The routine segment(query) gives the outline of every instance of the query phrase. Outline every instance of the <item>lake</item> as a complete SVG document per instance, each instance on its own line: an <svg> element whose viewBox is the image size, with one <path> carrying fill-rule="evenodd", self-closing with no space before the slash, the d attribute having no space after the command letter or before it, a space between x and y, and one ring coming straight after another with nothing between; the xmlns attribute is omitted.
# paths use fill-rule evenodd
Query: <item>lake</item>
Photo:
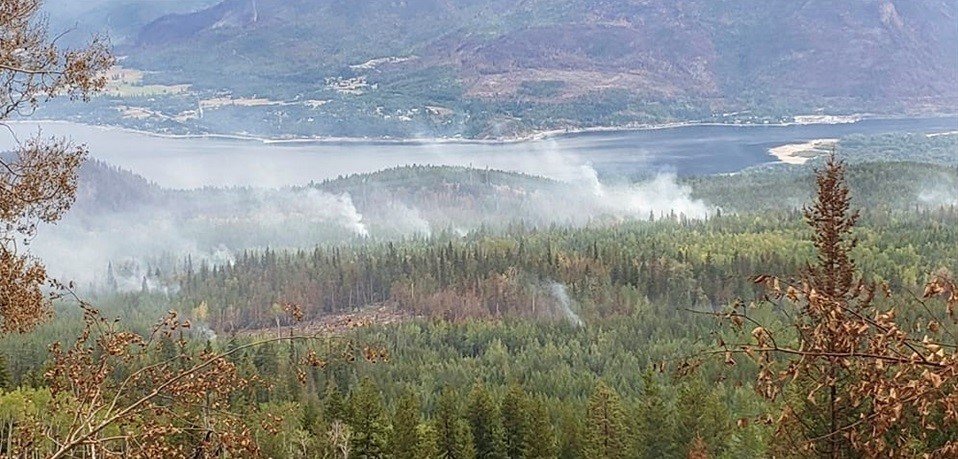
<svg viewBox="0 0 958 459"><path fill-rule="evenodd" d="M877 134L893 132L931 133L958 130L958 118L871 119L849 124L737 126L731 125L704 125L628 131L585 132L517 143L421 142L274 142L214 137L169 138L111 128L59 122L11 123L12 128L21 138L40 129L44 135L68 136L89 147L92 157L133 171L165 187L176 188L194 188L208 186L251 186L274 187L294 185L409 164L454 165L509 170L561 179L581 177L584 171L605 176L625 176L666 171L684 175L726 173L777 161L767 150L772 147L822 138L831 138L854 134ZM13 145L10 136L0 136L0 148L9 149Z"/></svg>

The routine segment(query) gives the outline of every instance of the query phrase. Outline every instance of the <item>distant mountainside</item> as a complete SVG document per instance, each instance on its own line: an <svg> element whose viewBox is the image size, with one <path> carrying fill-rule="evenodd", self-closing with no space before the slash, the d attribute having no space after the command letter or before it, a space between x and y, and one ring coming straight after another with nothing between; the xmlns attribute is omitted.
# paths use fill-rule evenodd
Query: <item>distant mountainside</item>
<svg viewBox="0 0 958 459"><path fill-rule="evenodd" d="M41 6L44 13L48 15L50 32L56 35L66 32L59 40L60 44L81 45L88 40L92 34L107 34L113 44L123 44L135 39L142 27L164 15L194 11L217 4L219 0L186 0L164 1L120 0L44 0Z"/></svg>
<svg viewBox="0 0 958 459"><path fill-rule="evenodd" d="M121 48L131 66L160 73L150 77L158 83L191 83L195 92L286 102L311 101L305 110L287 108L280 117L286 132L352 135L410 135L420 133L492 137L539 129L720 118L723 113L747 111L756 119L811 113L872 112L897 114L954 111L958 101L958 4L949 0L634 0L526 0L522 1L410 0L383 2L368 0L227 0L197 12L163 16L142 28L132 45ZM227 115L219 114L202 124L214 131L227 120L243 119L234 106ZM258 110L258 121L274 122Z"/></svg>

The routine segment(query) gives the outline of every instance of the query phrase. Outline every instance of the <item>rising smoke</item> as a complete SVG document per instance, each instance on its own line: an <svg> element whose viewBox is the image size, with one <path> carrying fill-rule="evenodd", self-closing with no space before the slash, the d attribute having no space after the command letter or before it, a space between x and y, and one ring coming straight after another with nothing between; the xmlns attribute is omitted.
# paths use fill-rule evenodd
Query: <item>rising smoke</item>
<svg viewBox="0 0 958 459"><path fill-rule="evenodd" d="M75 281L81 285L103 284L109 274L120 291L163 290L168 286L154 284L158 281L151 275L159 264L168 269L189 254L198 263L221 264L232 261L236 253L247 249L271 247L275 249L311 247L329 241L348 241L369 237L369 230L348 194L328 194L314 188L276 190L239 189L175 192L165 199L128 210L94 211L82 205L55 226L42 227L31 245L31 251L46 262L51 274L59 279ZM115 268L111 274L107 269L111 265Z"/></svg>
<svg viewBox="0 0 958 459"><path fill-rule="evenodd" d="M442 152L441 145L424 147L437 164L460 164L482 159L485 165L549 179L527 179L511 183L489 183L485 188L474 186L466 193L456 183L397 184L414 188L415 194L395 195L397 183L366 183L359 189L330 191L333 187L316 186L296 188L205 188L189 190L158 190L148 199L134 200L125 206L105 206L99 201L112 202L115 192L85 193L85 187L105 187L101 184L81 183L80 202L58 226L42 228L33 245L34 252L46 261L53 275L82 284L103 283L109 262L130 268L115 280L118 288L128 290L163 288L152 284L148 274L156 268L143 260L164 256L173 260L191 255L196 262L225 263L247 248L296 249L324 245L410 237L429 237L437 231L449 231L464 235L481 226L494 228L522 220L537 225L584 225L595 221L641 219L654 215L673 213L692 218L704 217L709 210L703 202L691 198L691 189L678 184L674 174L661 174L640 183L605 183L591 163L574 154L559 151L546 141L529 148L528 154L474 158ZM216 180L230 182L231 167L223 167ZM110 173L100 173L96 181L111 181ZM407 181L419 179L413 173ZM266 183L284 182L280 178Z"/></svg>
<svg viewBox="0 0 958 459"><path fill-rule="evenodd" d="M568 294L566 286L560 283L554 282L549 283L549 290L551 294L556 301L560 312L570 323L578 327L584 326L584 324L580 317L572 310L572 301Z"/></svg>

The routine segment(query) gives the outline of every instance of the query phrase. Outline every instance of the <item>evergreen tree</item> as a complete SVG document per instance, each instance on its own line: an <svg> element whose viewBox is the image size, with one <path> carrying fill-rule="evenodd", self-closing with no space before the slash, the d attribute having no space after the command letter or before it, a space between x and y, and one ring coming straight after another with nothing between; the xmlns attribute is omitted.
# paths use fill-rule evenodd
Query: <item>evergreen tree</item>
<svg viewBox="0 0 958 459"><path fill-rule="evenodd" d="M346 408L344 403L342 394L337 386L331 381L327 386L324 401L324 416L327 421L332 422L338 420L344 420L346 417Z"/></svg>
<svg viewBox="0 0 958 459"><path fill-rule="evenodd" d="M417 426L417 447L415 459L435 459L440 457L440 443L437 430L432 423L422 423Z"/></svg>
<svg viewBox="0 0 958 459"><path fill-rule="evenodd" d="M316 396L314 395L309 396L303 406L303 412L301 418L301 428L305 431L315 434L320 432L320 427L322 423L322 414L319 408Z"/></svg>
<svg viewBox="0 0 958 459"><path fill-rule="evenodd" d="M474 459L476 456L471 434L468 423L462 418L458 401L455 393L451 389L447 388L443 390L438 403L436 417L436 425L439 441L439 459Z"/></svg>
<svg viewBox="0 0 958 459"><path fill-rule="evenodd" d="M558 453L556 440L553 426L548 412L544 404L539 400L531 397L527 406L529 407L527 444L528 448L526 457L530 459L547 459L556 458Z"/></svg>
<svg viewBox="0 0 958 459"><path fill-rule="evenodd" d="M512 384L503 399L501 411L503 420L507 457L511 459L523 459L527 458L528 416L526 405L526 394L520 385Z"/></svg>
<svg viewBox="0 0 958 459"><path fill-rule="evenodd" d="M398 402L393 419L393 431L390 450L394 459L416 459L420 451L420 400L413 391L407 389L403 393Z"/></svg>
<svg viewBox="0 0 958 459"><path fill-rule="evenodd" d="M629 434L627 428L625 412L618 394L611 388L602 382L599 382L589 402L587 416L585 457L591 459L622 459L626 457L629 445Z"/></svg>
<svg viewBox="0 0 958 459"><path fill-rule="evenodd" d="M467 417L471 428L477 459L505 459L506 446L504 441L502 420L496 405L483 384L477 381L471 393L467 409Z"/></svg>
<svg viewBox="0 0 958 459"><path fill-rule="evenodd" d="M570 406L566 405L563 409L560 419L559 426L560 431L559 440L559 459L582 459L585 441L579 416Z"/></svg>
<svg viewBox="0 0 958 459"><path fill-rule="evenodd" d="M0 354L0 391L5 390L9 390L12 386L12 381L9 373L7 359L3 354Z"/></svg>
<svg viewBox="0 0 958 459"><path fill-rule="evenodd" d="M725 403L721 400L717 391L711 390L699 379L682 385L679 389L676 405L676 427L675 444L680 449L682 458L691 454L694 445L700 454L703 448L709 457L718 457L725 451L732 433L732 428L729 411Z"/></svg>
<svg viewBox="0 0 958 459"><path fill-rule="evenodd" d="M282 400L283 391L280 387L281 384L276 380L282 374L279 364L280 358L278 350L276 345L272 343L267 343L261 346L257 346L253 352L253 363L259 375L271 375L271 384L261 390L257 391L257 401L263 403ZM170 349L174 349L172 339L170 345ZM167 348L166 342L163 349Z"/></svg>
<svg viewBox="0 0 958 459"><path fill-rule="evenodd" d="M647 459L659 459L665 457L674 457L676 453L675 442L675 414L672 406L663 393L654 373L650 370L643 375L643 381L644 385L639 405L636 438L641 457Z"/></svg>
<svg viewBox="0 0 958 459"><path fill-rule="evenodd" d="M351 457L363 459L383 458L388 456L387 449L390 436L390 428L383 403L380 394L371 379L367 377L363 379L357 392L351 395L350 402L352 417L350 425L352 430L351 444L353 449Z"/></svg>

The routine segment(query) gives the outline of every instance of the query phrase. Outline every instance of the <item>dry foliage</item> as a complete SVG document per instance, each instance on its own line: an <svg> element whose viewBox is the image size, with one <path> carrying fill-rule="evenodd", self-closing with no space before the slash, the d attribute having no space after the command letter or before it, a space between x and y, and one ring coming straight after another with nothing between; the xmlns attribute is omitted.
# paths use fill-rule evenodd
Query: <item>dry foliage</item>
<svg viewBox="0 0 958 459"><path fill-rule="evenodd" d="M254 386L268 383L256 377L243 377L232 360L241 353L267 343L301 341L320 342L329 349L331 337L293 335L252 342L217 352L210 347L194 351L197 343L188 341L190 322L181 319L172 311L147 334L143 335L122 329L119 320L108 320L88 304L81 302L84 324L83 332L72 345L54 344L51 349L53 361L45 376L50 384L52 401L43 414L16 425L15 441L7 455L0 454L0 458L40 457L49 459L102 457L196 459L228 457L259 457L259 449L254 438L248 412L238 412L231 402L242 399ZM301 377L306 367L325 367L333 357L320 358L311 350L297 363ZM278 434L282 419L265 416L257 426L267 433ZM383 350L369 351L367 347L361 354L373 363L385 354ZM357 353L352 342L343 341L343 347ZM343 354L342 360L353 361L353 355ZM246 410L255 409L255 405L244 405Z"/></svg>
<svg viewBox="0 0 958 459"><path fill-rule="evenodd" d="M693 438L693 442L691 443L689 451L687 455L687 459L709 459L708 447L707 443L703 440L701 436L697 435Z"/></svg>
<svg viewBox="0 0 958 459"><path fill-rule="evenodd" d="M77 171L86 155L86 150L61 139L42 139L38 136L24 141L17 140L19 151L0 157L0 250L0 333L28 331L49 314L48 302L39 288L49 280L43 265L24 250L36 232L37 224L56 222L72 204L76 193ZM59 49L55 38L49 39L46 25L39 13L40 0L0 0L0 124L14 114L29 115L40 103L63 94L73 99L86 99L106 85L105 72L112 64L113 60L105 43L96 37L90 45L82 49Z"/></svg>
<svg viewBox="0 0 958 459"><path fill-rule="evenodd" d="M172 312L146 336L119 329L119 321L109 321L88 305L83 303L85 328L73 345L65 348L58 344L52 346L53 365L46 375L51 384L55 411L69 413L69 421L60 425L38 424L34 428L35 444L40 451L47 450L49 459L69 457L202 458L256 453L250 430L239 416L229 412L229 395L250 385L250 381L240 377L226 354L208 351L190 352L181 332L191 325ZM168 358L157 361L158 356L173 354Z"/></svg>
<svg viewBox="0 0 958 459"><path fill-rule="evenodd" d="M953 331L958 292L949 274L943 270L932 277L922 298L912 297L909 303L893 295L887 287L859 280L851 253L856 241L851 233L858 215L850 211L850 200L844 177L844 165L832 155L817 176L818 195L812 207L805 210L805 219L814 232L814 244L819 253L816 262L808 266L796 281L788 282L775 277L761 275L754 280L764 285L769 295L787 315L789 330L775 330L751 316L748 306L739 304L726 317L738 328L751 334L743 345L724 344L727 362L734 365L735 355L744 354L758 365L757 390L766 397L783 399L783 408L777 417L776 444L772 452L779 457L876 458L907 457L958 457L958 348Z"/></svg>

